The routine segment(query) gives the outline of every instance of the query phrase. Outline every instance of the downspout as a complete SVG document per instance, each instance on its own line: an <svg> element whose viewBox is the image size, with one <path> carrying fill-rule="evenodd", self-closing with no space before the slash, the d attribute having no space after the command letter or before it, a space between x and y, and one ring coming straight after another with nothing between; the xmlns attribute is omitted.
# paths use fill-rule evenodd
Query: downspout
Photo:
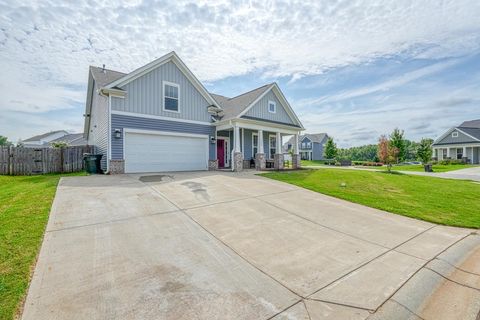
<svg viewBox="0 0 480 320"><path fill-rule="evenodd" d="M110 94L106 95L103 91L103 89L100 89L99 92L100 95L108 99L107 115L108 119L107 128L107 153L106 158L107 156L106 165L106 170L103 174L109 174L110 165L109 164L110 153L111 135L111 121L110 114L111 102L111 98Z"/></svg>

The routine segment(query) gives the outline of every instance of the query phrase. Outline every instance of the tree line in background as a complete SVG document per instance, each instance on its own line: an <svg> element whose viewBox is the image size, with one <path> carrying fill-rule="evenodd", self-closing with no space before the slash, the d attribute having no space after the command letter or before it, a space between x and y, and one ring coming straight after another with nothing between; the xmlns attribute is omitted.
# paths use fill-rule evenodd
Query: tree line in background
<svg viewBox="0 0 480 320"><path fill-rule="evenodd" d="M12 146L13 144L13 143L9 141L7 137L0 135L0 146Z"/></svg>
<svg viewBox="0 0 480 320"><path fill-rule="evenodd" d="M378 144L370 144L356 147L346 148L337 148L333 138L329 138L325 146L324 153L324 158L329 159L359 161L391 163L398 163L406 161L412 161L419 160L425 163L431 161L432 153L431 145L434 139L424 138L419 142L412 141L404 138L404 131L397 128L396 127L389 136L383 135L379 138Z"/></svg>

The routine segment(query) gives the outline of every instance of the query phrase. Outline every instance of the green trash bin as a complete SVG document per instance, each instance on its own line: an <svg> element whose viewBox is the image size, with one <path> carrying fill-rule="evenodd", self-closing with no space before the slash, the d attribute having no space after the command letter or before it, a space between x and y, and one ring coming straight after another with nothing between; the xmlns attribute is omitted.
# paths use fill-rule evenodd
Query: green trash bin
<svg viewBox="0 0 480 320"><path fill-rule="evenodd" d="M84 167L86 172L90 174L92 174L103 173L101 169L101 163L100 163L102 156L101 154L84 154Z"/></svg>

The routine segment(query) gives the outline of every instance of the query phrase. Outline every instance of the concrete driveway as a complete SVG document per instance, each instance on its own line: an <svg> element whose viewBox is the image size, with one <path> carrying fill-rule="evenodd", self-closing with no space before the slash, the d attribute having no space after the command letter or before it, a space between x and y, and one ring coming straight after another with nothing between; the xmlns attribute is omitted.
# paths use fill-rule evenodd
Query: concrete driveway
<svg viewBox="0 0 480 320"><path fill-rule="evenodd" d="M480 237L470 230L440 226L380 211L333 198L248 173L201 172L146 176L132 175L76 177L62 178L58 188L41 251L25 305L22 319L276 319L476 319L480 309Z"/></svg>

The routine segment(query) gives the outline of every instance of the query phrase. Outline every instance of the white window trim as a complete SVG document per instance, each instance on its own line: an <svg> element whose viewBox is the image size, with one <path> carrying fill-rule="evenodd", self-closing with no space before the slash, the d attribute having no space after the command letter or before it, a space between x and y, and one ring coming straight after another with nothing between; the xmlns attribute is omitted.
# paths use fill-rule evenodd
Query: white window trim
<svg viewBox="0 0 480 320"><path fill-rule="evenodd" d="M271 138L275 138L276 140L276 135L274 134L270 134L268 140L268 145L269 159L274 159L274 154L271 154L271 149L272 149L270 145ZM277 150L277 143L275 143L275 148L274 146L275 152L276 154Z"/></svg>
<svg viewBox="0 0 480 320"><path fill-rule="evenodd" d="M456 138L454 137L458 137L458 131L455 131L451 133L451 137Z"/></svg>
<svg viewBox="0 0 480 320"><path fill-rule="evenodd" d="M257 138L257 144L256 149L257 147L257 154L258 152L258 148L259 142L258 138L258 133L254 132L252 132L252 157L255 158L254 147L255 149L254 142L254 136L256 136Z"/></svg>
<svg viewBox="0 0 480 320"><path fill-rule="evenodd" d="M269 100L267 105L268 111L268 112L272 113L276 113L276 102L271 100ZM270 109L270 105L273 104L274 108L274 109L272 112Z"/></svg>
<svg viewBox="0 0 480 320"><path fill-rule="evenodd" d="M179 84L166 81L162 81L162 110L166 112L179 113L180 113L180 86ZM177 111L165 109L165 85L174 86L172 87L177 87L178 91L178 109Z"/></svg>

